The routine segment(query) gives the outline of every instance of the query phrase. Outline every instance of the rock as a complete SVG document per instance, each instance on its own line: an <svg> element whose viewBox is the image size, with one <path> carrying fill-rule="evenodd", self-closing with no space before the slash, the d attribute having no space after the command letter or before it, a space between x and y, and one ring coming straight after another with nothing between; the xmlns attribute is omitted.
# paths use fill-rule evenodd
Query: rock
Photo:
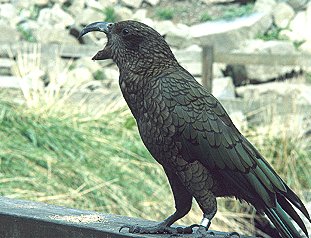
<svg viewBox="0 0 311 238"><path fill-rule="evenodd" d="M257 12L271 13L275 7L277 3L277 1L275 0L257 0L255 3L254 7L254 11Z"/></svg>
<svg viewBox="0 0 311 238"><path fill-rule="evenodd" d="M141 5L143 1L144 0L122 0L122 3L127 6L131 8L139 8Z"/></svg>
<svg viewBox="0 0 311 238"><path fill-rule="evenodd" d="M39 27L39 28L33 31L34 36L37 41L43 43L52 43L71 44L79 44L79 43L76 38L72 36L67 32L62 29L58 28L51 28L53 27L47 28L43 27Z"/></svg>
<svg viewBox="0 0 311 238"><path fill-rule="evenodd" d="M256 53L254 52L268 54L270 53L273 54L289 54L296 53L296 49L292 42L286 41L273 41L253 40L249 40L244 42L241 46L239 50L235 50L238 52L245 53ZM238 70L238 71L246 74L239 77L244 77L246 79L258 82L264 82L273 79L277 78L293 71L295 68L291 66L277 66L255 65L244 65L243 70L245 67L245 72ZM232 68L238 67L233 65ZM235 77L234 79L235 83L236 81ZM236 85L242 85L240 84L235 84Z"/></svg>
<svg viewBox="0 0 311 238"><path fill-rule="evenodd" d="M236 88L237 95L242 97L246 100L258 100L261 98L265 98L266 101L272 100L282 102L288 102L288 100L293 100L300 104L311 104L311 85L283 82L274 82L272 83L267 83L259 85L248 85Z"/></svg>
<svg viewBox="0 0 311 238"><path fill-rule="evenodd" d="M134 13L136 14L132 15L132 19L135 20L140 21L146 18L147 16L147 9L139 9Z"/></svg>
<svg viewBox="0 0 311 238"><path fill-rule="evenodd" d="M119 0L98 0L98 2L103 6L101 7L105 8L109 6L113 6L117 5L118 1Z"/></svg>
<svg viewBox="0 0 311 238"><path fill-rule="evenodd" d="M190 27L184 24L178 23L180 24L177 24L173 27L169 29L168 30L165 38L169 45L178 48L183 48L188 46L192 43L190 39L191 39L190 32Z"/></svg>
<svg viewBox="0 0 311 238"><path fill-rule="evenodd" d="M311 40L311 31L305 29L311 29L311 1L308 5L306 10L298 12L291 22L289 28L290 31L285 32L285 34L283 31L283 35L285 35L291 39L289 40L298 41Z"/></svg>
<svg viewBox="0 0 311 238"><path fill-rule="evenodd" d="M0 35L0 42L15 42L19 40L20 36L19 32L14 28L13 28L8 25L4 23L0 23L1 34Z"/></svg>
<svg viewBox="0 0 311 238"><path fill-rule="evenodd" d="M231 112L229 115L234 124L240 132L241 131L242 131L248 128L248 124L246 116L244 115L242 111L233 111L235 112Z"/></svg>
<svg viewBox="0 0 311 238"><path fill-rule="evenodd" d="M153 6L155 6L161 1L159 0L145 0L145 2Z"/></svg>
<svg viewBox="0 0 311 238"><path fill-rule="evenodd" d="M64 87L70 87L68 88L74 87L78 87L83 86L81 87L87 86L87 84L93 80L93 76L91 71L88 68L84 67L78 67L68 72L68 76L67 74L68 79L65 84Z"/></svg>
<svg viewBox="0 0 311 238"><path fill-rule="evenodd" d="M311 54L311 40L309 40L305 42L299 47L299 50L303 52L304 53Z"/></svg>
<svg viewBox="0 0 311 238"><path fill-rule="evenodd" d="M275 23L277 27L284 28L286 28L289 24L292 18L294 17L295 13L292 7L286 3L284 2L279 2L275 7L273 11L274 23Z"/></svg>
<svg viewBox="0 0 311 238"><path fill-rule="evenodd" d="M157 24L154 25L155 29L156 30L163 36L167 34L168 31L169 33L169 30L175 27L174 23L172 21L168 20L163 20L165 21L158 21Z"/></svg>
<svg viewBox="0 0 311 238"><path fill-rule="evenodd" d="M233 84L233 81L231 77L225 77L221 78L214 78L212 82L212 93L216 98L227 99L231 99L235 98L235 88Z"/></svg>
<svg viewBox="0 0 311 238"><path fill-rule="evenodd" d="M102 68L102 67L99 63L98 61L93 61L89 59L91 58L87 57L83 57L78 59L75 61L75 67L80 68L84 67L88 69L89 71L93 73L97 71L97 70L101 70Z"/></svg>
<svg viewBox="0 0 311 238"><path fill-rule="evenodd" d="M309 1L310 2L309 0L308 0L289 0L285 1L296 11L299 11L305 9Z"/></svg>
<svg viewBox="0 0 311 238"><path fill-rule="evenodd" d="M14 5L9 3L4 3L6 4L0 4L0 19L5 19L13 28L18 22L18 14L16 9Z"/></svg>
<svg viewBox="0 0 311 238"><path fill-rule="evenodd" d="M103 10L103 7L101 3L95 0L87 0L89 1L85 1L85 3L87 8L91 8L101 11Z"/></svg>
<svg viewBox="0 0 311 238"><path fill-rule="evenodd" d="M45 26L56 28L64 29L68 26L73 25L75 21L73 17L69 14L63 10L59 4L55 4L52 8L44 8L40 11L39 15L38 20L37 20L40 25Z"/></svg>
<svg viewBox="0 0 311 238"><path fill-rule="evenodd" d="M102 12L95 9L90 8L86 8L81 11L80 12L76 18L77 24L81 25L85 25L90 24L90 23L99 21L104 20L104 15Z"/></svg>
<svg viewBox="0 0 311 238"><path fill-rule="evenodd" d="M115 7L115 12L117 16L118 20L127 20L132 19L133 14L132 10L126 7L117 7L116 9Z"/></svg>
<svg viewBox="0 0 311 238"><path fill-rule="evenodd" d="M72 14L72 15L75 16L76 23L79 20L78 17L79 19L78 15L79 17L82 11L83 11L85 6L85 1L87 0L73 0L72 3L68 9L68 12Z"/></svg>
<svg viewBox="0 0 311 238"><path fill-rule="evenodd" d="M272 18L269 14L261 13L255 13L249 16L238 18L232 21L223 21L225 20L207 22L196 25L190 26L190 35L193 39L193 42L201 45L208 44L213 45L216 50L221 51L227 51L239 47L240 43L246 39L255 38L258 34L262 34L268 30L272 24Z"/></svg>
<svg viewBox="0 0 311 238"><path fill-rule="evenodd" d="M31 4L34 4L40 6L44 6L48 4L49 2L49 0L35 0L31 2L33 3Z"/></svg>

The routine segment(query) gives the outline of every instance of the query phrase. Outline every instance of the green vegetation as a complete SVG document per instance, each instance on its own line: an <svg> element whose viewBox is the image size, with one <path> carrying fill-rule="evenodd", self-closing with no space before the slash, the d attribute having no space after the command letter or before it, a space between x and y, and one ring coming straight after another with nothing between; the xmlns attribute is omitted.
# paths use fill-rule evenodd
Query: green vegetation
<svg viewBox="0 0 311 238"><path fill-rule="evenodd" d="M219 19L230 20L236 18L244 16L249 15L253 12L253 8L254 4L251 3L249 4L242 5L238 7L235 6L229 7L218 17L216 18Z"/></svg>
<svg viewBox="0 0 311 238"><path fill-rule="evenodd" d="M268 31L261 35L259 35L255 38L261 39L265 41L276 40L287 40L287 38L286 37L282 37L280 34L280 33L283 29L284 28L280 28L276 26L272 26L274 27L271 27Z"/></svg>
<svg viewBox="0 0 311 238"><path fill-rule="evenodd" d="M108 22L115 22L117 21L117 17L114 7L110 6L109 6L105 8L103 12L105 16L105 19L104 20Z"/></svg>
<svg viewBox="0 0 311 238"><path fill-rule="evenodd" d="M174 15L174 9L172 8L158 8L157 10L156 8L155 14L156 18L160 19L161 20L169 20L173 19Z"/></svg>
<svg viewBox="0 0 311 238"><path fill-rule="evenodd" d="M92 115L82 111L82 107L64 106L58 110L47 111L16 105L0 100L0 194L13 198L28 199L83 209L87 209L159 220L170 214L174 210L173 199L166 179L161 167L151 157L143 145L139 137L135 122L128 109L121 109L97 115ZM311 188L309 177L311 152L306 149L307 142L291 134L287 134L285 125L278 125L282 132L274 132L271 128L246 131L247 137L254 143L287 183L299 193ZM247 205L234 200L220 199L219 204L219 211L213 223L213 229L239 230L245 232L249 223L247 219L244 224L240 219L235 222L234 218L238 212L240 217L249 217L253 210ZM183 221L188 224L199 221L201 213L196 205L193 210Z"/></svg>
<svg viewBox="0 0 311 238"><path fill-rule="evenodd" d="M23 25L17 25L17 29L21 34L22 38L26 41L31 42L35 42L37 41L36 37L35 37L30 29L26 29L23 27L21 26Z"/></svg>
<svg viewBox="0 0 311 238"><path fill-rule="evenodd" d="M211 15L208 13L206 12L202 14L200 18L200 22L202 22L211 21L212 19Z"/></svg>

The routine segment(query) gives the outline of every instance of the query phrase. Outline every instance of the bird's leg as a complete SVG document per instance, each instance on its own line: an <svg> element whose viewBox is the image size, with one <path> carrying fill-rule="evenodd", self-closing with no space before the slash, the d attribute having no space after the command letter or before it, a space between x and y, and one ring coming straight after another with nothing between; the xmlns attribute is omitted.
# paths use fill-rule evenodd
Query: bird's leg
<svg viewBox="0 0 311 238"><path fill-rule="evenodd" d="M130 233L151 234L161 233L178 234L192 233L192 226L184 228L182 227L171 227L172 224L184 216L190 211L192 203L192 195L188 192L186 188L181 182L178 176L173 172L165 168L164 169L167 176L173 192L175 202L175 206L176 210L173 214L160 223L154 226L150 226L146 227L135 225L125 225L121 227L120 232L124 228L128 228Z"/></svg>

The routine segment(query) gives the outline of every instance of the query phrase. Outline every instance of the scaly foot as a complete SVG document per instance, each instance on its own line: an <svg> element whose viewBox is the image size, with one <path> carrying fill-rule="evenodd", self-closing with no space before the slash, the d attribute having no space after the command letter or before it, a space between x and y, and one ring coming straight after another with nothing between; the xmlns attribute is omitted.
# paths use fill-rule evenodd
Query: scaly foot
<svg viewBox="0 0 311 238"><path fill-rule="evenodd" d="M199 227L199 225L192 225L188 227L169 227L161 224L157 224L159 225L144 227L145 226L131 225L123 225L119 230L120 233L122 229L127 228L128 228L130 233L147 234L190 234L193 232L193 228L195 227Z"/></svg>

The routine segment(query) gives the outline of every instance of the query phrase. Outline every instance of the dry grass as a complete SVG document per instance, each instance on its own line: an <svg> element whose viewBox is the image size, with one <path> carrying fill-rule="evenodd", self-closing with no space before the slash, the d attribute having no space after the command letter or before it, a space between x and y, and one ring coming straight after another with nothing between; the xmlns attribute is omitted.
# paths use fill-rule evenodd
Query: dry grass
<svg viewBox="0 0 311 238"><path fill-rule="evenodd" d="M173 197L163 171L146 150L139 137L135 122L128 109L117 107L113 102L105 103L106 107L99 113L91 113L87 110L83 100L74 105L66 103L72 89L64 94L60 93L64 81L60 80L65 69L56 70L50 84L47 88L40 84L41 74L34 75L30 72L40 72L40 61L35 57L27 60L24 55L20 55L18 59L19 73L23 80L34 80L35 87L23 87L23 93L26 101L26 105L17 105L0 96L0 194L14 198L27 199L82 209L87 209L110 213L119 214L155 220L161 220L174 211ZM244 133L257 147L286 182L300 195L311 188L310 179L311 163L310 141L302 137L301 122L294 115L292 118L277 120L267 126L246 129ZM241 233L252 234L253 228L250 224L254 210L247 205L234 200L219 199L219 210L212 224L212 229L227 231L234 230ZM185 224L198 223L201 218L201 212L196 204L188 216L178 223Z"/></svg>

